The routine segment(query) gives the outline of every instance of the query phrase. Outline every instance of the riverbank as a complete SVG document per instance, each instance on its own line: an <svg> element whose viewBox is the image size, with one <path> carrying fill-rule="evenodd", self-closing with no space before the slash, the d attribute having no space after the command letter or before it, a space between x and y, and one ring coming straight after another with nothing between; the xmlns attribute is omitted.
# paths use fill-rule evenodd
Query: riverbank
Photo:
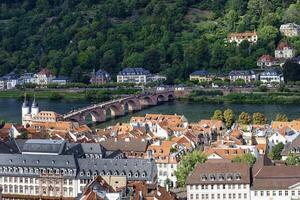
<svg viewBox="0 0 300 200"><path fill-rule="evenodd" d="M60 100L76 100L80 101L84 100L91 101L104 101L109 100L112 96L116 95L120 95L135 94L139 92L141 92L137 89L125 89L121 88L123 89L106 90L108 89L94 89L90 90L74 89L51 89L29 90L10 90L0 91L0 99L10 98L13 99L23 99L25 92L28 99L32 99L35 95L36 99L37 99Z"/></svg>
<svg viewBox="0 0 300 200"><path fill-rule="evenodd" d="M197 92L192 92L192 93L184 97L180 98L180 100L184 101L204 103L225 103L252 104L300 104L300 93L294 92L264 92L242 93L232 93L225 95L220 94L220 92L209 93Z"/></svg>

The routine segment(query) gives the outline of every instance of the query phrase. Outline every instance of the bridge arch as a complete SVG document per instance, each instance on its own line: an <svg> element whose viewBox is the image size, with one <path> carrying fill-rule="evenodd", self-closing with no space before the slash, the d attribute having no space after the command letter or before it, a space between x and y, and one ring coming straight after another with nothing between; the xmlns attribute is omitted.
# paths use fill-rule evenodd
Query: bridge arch
<svg viewBox="0 0 300 200"><path fill-rule="evenodd" d="M167 99L168 97L168 101L176 100L175 99L175 95L173 93L169 93L171 94L168 94Z"/></svg>
<svg viewBox="0 0 300 200"><path fill-rule="evenodd" d="M141 104L139 100L137 99L130 99L128 100L127 100L123 102L122 103L123 109L125 113L128 112L132 112L137 110L141 110Z"/></svg>
<svg viewBox="0 0 300 200"><path fill-rule="evenodd" d="M168 96L162 94L158 94L160 95L157 95L157 103L168 101Z"/></svg>
<svg viewBox="0 0 300 200"><path fill-rule="evenodd" d="M88 117L91 117L91 121L94 123L98 122L102 122L105 121L106 117L104 112L101 110L91 110L93 111L88 111L83 114L82 117L82 119L85 123Z"/></svg>
<svg viewBox="0 0 300 200"><path fill-rule="evenodd" d="M111 118L124 115L124 110L120 103L114 103L116 104L109 105L104 108L105 109L106 119L111 117Z"/></svg>
<svg viewBox="0 0 300 200"><path fill-rule="evenodd" d="M151 96L143 96L145 97L141 97L140 100L142 106L148 106L155 105L157 104L157 100L156 95L153 99L153 96L151 99Z"/></svg>

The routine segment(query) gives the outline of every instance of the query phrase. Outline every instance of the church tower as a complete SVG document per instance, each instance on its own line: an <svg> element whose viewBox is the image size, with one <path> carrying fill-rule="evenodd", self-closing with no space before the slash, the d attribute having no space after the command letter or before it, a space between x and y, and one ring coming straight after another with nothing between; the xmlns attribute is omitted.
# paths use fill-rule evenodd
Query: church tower
<svg viewBox="0 0 300 200"><path fill-rule="evenodd" d="M24 96L24 101L22 105L22 120L26 115L30 114L30 108L27 101L26 94L26 92Z"/></svg>
<svg viewBox="0 0 300 200"><path fill-rule="evenodd" d="M35 95L34 94L34 98L31 108L31 115L34 116L38 114L39 112L39 107L37 102L36 101Z"/></svg>

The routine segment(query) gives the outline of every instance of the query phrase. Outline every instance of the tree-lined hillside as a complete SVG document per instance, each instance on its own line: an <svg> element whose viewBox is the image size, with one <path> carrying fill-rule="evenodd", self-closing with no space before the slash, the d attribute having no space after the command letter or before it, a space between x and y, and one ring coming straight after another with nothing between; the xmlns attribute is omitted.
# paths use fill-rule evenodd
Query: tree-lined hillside
<svg viewBox="0 0 300 200"><path fill-rule="evenodd" d="M256 67L256 59L262 54L267 53L272 54L278 42L284 38L280 34L278 28L283 22L294 22L300 24L300 3L294 0L171 0L15 0L1 0L0 7L0 76L14 69L19 73L26 71L35 71L42 67L46 67L58 75L69 75L76 81L84 81L82 74L87 73L94 69L102 68L112 73L117 73L122 67L134 67L143 66L155 73L160 72L168 76L170 82L175 78L184 79L193 71L197 69L207 69L211 71L224 72L234 69L247 69ZM226 44L224 40L229 32L240 32L257 30L259 41L254 46L244 41L238 48L233 44ZM300 53L300 38L293 38L288 40Z"/></svg>

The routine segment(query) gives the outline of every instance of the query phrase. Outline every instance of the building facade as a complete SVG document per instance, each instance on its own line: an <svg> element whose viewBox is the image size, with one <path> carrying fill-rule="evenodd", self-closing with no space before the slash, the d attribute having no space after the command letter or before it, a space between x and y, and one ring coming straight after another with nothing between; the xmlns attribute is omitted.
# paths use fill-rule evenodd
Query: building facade
<svg viewBox="0 0 300 200"><path fill-rule="evenodd" d="M238 46L241 42L245 41L248 41L250 43L256 43L258 39L258 37L256 33L257 32L245 32L243 33L232 33L228 34L227 40L229 43L233 43L234 41Z"/></svg>
<svg viewBox="0 0 300 200"><path fill-rule="evenodd" d="M286 42L281 42L277 47L275 51L275 58L282 59L286 59L293 58L296 54L296 50Z"/></svg>
<svg viewBox="0 0 300 200"><path fill-rule="evenodd" d="M250 199L250 170L247 164L236 163L214 162L210 162L212 163L197 164L193 172L188 176L186 184L187 190L187 200L208 199L206 200L217 199Z"/></svg>
<svg viewBox="0 0 300 200"><path fill-rule="evenodd" d="M42 68L44 69L41 69L38 73L34 74L34 83L38 85L46 85L50 83L52 83L52 81L55 77L52 73L51 71L46 68Z"/></svg>
<svg viewBox="0 0 300 200"><path fill-rule="evenodd" d="M288 37L295 37L300 36L300 25L293 23L288 23L286 24L282 24L280 27L280 32L284 35Z"/></svg>
<svg viewBox="0 0 300 200"><path fill-rule="evenodd" d="M270 55L262 55L257 61L257 66L262 67L260 68L265 68L275 66L276 64L275 58Z"/></svg>
<svg viewBox="0 0 300 200"><path fill-rule="evenodd" d="M103 84L111 81L111 77L109 73L104 70L99 69L99 70L95 72L94 70L91 76L90 83L95 84Z"/></svg>
<svg viewBox="0 0 300 200"><path fill-rule="evenodd" d="M287 200L300 199L300 166L264 166L257 171L259 172L253 173L253 185L251 189L251 200Z"/></svg>
<svg viewBox="0 0 300 200"><path fill-rule="evenodd" d="M8 142L4 147L9 150L1 149L0 158L0 186L2 190L3 199L33 199L37 198L42 199L74 199L80 193L84 191L84 187L99 175L104 176L125 176L128 181L144 181L150 184L156 184L157 172L154 161L143 159L119 159L119 156L115 157L106 157L106 153L110 156L110 152L99 152L102 154L101 158L90 158L85 156L86 154L82 144L74 144L59 140L17 140Z"/></svg>
<svg viewBox="0 0 300 200"><path fill-rule="evenodd" d="M201 82L209 82L213 80L213 76L212 76L205 70L198 70L196 71L191 74L190 75L189 79L191 80L189 81L196 81L200 83Z"/></svg>
<svg viewBox="0 0 300 200"><path fill-rule="evenodd" d="M274 69L270 69L266 70L260 73L260 81L264 84L268 84L266 85L273 84L279 84L284 82L284 78L282 72L280 70Z"/></svg>
<svg viewBox="0 0 300 200"><path fill-rule="evenodd" d="M143 68L124 68L117 76L117 82L120 83L129 83L142 84L146 84L150 82L151 82L151 77L152 77L151 73L147 70Z"/></svg>
<svg viewBox="0 0 300 200"><path fill-rule="evenodd" d="M234 82L238 80L242 80L246 83L249 83L257 80L257 75L253 72L255 71L249 70L238 70L236 71L231 71L229 74L229 78L231 82Z"/></svg>

